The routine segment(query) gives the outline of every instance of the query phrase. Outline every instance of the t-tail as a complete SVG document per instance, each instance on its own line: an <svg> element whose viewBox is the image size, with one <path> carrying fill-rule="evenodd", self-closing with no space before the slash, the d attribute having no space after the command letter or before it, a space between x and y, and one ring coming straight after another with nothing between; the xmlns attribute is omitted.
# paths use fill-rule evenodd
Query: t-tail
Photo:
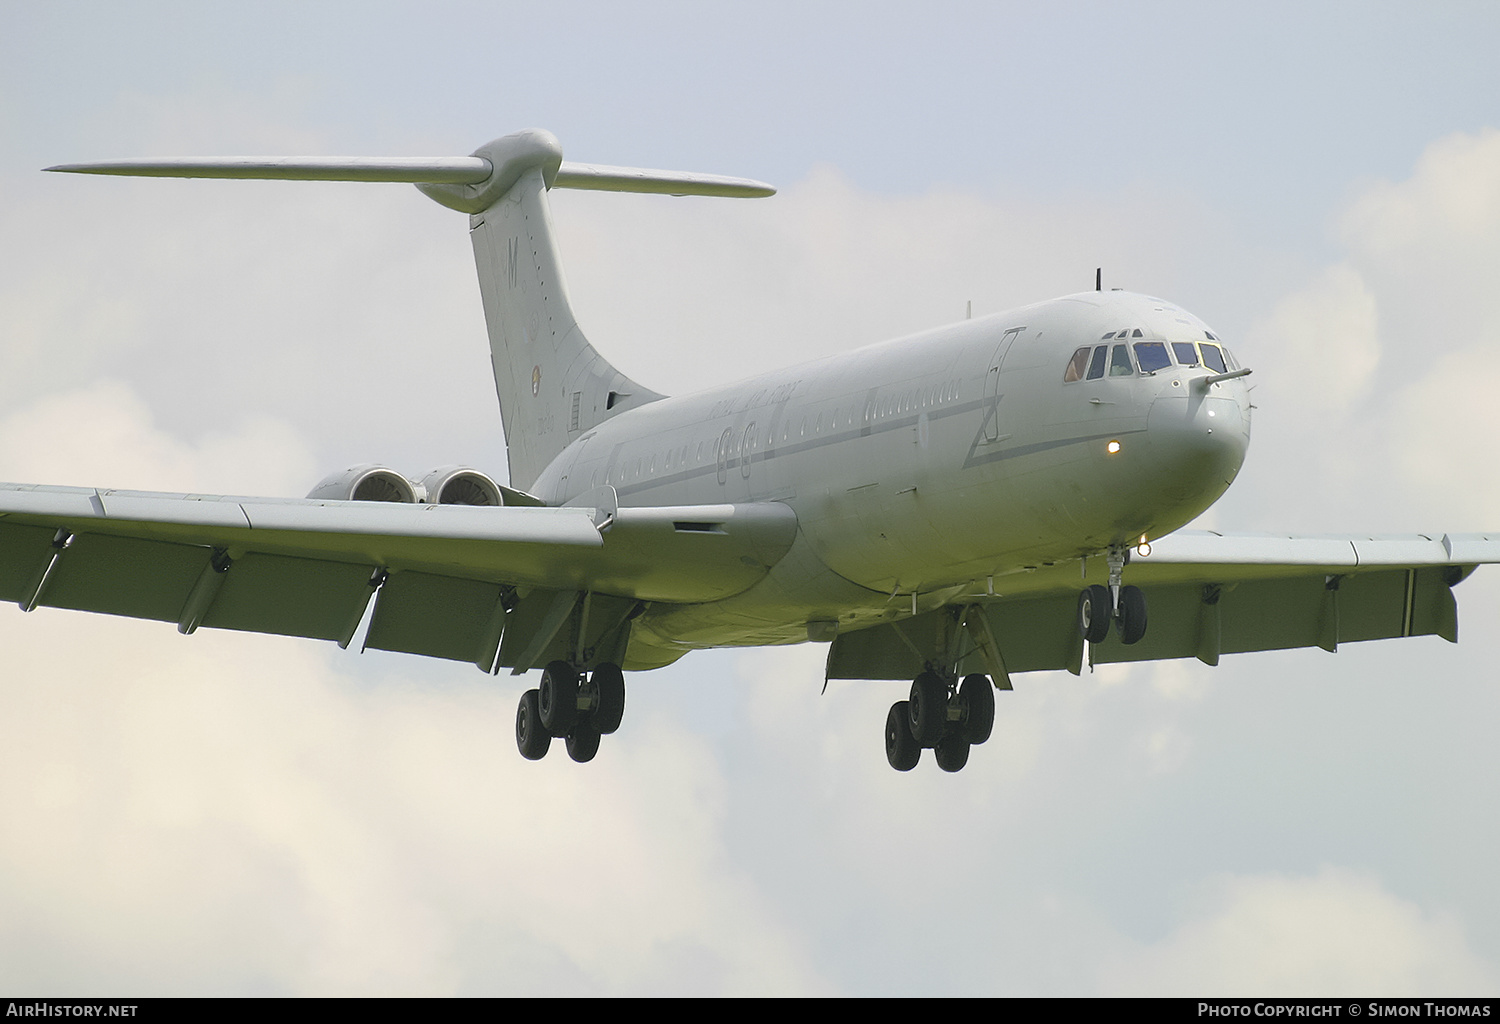
<svg viewBox="0 0 1500 1024"><path fill-rule="evenodd" d="M494 140L466 157L414 158L330 157L235 157L124 161L63 165L48 170L142 176L410 182L441 205L467 213L488 330L493 371L507 444L511 486L526 490L569 443L609 417L663 397L623 375L593 348L576 320L564 285L545 192L554 187L665 194L756 198L775 194L770 185L743 178L563 162L559 142L549 131L527 130Z"/></svg>

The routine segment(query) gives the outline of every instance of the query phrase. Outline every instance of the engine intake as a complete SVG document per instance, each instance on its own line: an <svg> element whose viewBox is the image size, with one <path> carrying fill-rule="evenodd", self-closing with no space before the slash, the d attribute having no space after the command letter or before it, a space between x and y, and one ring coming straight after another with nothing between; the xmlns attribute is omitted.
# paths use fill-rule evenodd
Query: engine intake
<svg viewBox="0 0 1500 1024"><path fill-rule="evenodd" d="M363 464L330 475L309 492L307 498L342 500L417 503L419 498L416 488L401 474L388 468L371 464Z"/></svg>
<svg viewBox="0 0 1500 1024"><path fill-rule="evenodd" d="M487 506L502 506L504 502L500 486L484 473L468 467L448 466L435 469L424 477L419 485L425 492L425 499L429 504Z"/></svg>

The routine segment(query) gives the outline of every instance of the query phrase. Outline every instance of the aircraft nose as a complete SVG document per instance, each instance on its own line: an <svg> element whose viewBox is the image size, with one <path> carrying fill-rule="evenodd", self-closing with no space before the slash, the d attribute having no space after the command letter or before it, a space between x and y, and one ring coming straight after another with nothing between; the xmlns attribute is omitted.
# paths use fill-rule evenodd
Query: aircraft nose
<svg viewBox="0 0 1500 1024"><path fill-rule="evenodd" d="M1238 385L1231 393L1216 386L1205 393L1189 381L1156 398L1149 411L1147 425L1154 462L1162 467L1162 486L1177 492L1176 497L1187 499L1197 496L1217 498L1238 473L1248 448L1250 427L1248 401Z"/></svg>

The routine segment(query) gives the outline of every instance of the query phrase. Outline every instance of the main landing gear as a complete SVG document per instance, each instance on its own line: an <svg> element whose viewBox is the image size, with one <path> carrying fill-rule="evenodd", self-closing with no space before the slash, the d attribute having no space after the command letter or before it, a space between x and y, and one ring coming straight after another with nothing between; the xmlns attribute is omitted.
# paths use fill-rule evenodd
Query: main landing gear
<svg viewBox="0 0 1500 1024"><path fill-rule="evenodd" d="M994 689L989 678L982 674L970 674L959 685L928 669L914 680L909 700L895 703L889 711L885 729L885 744L888 761L897 771L909 771L917 765L923 748L932 748L939 767L946 772L957 772L967 764L971 745L984 743L992 733L995 710Z"/></svg>
<svg viewBox="0 0 1500 1024"><path fill-rule="evenodd" d="M1091 644L1099 643L1107 639L1112 623L1118 626L1121 641L1128 645L1138 642L1145 636L1147 624L1147 609L1145 596L1139 587L1121 585L1123 567L1128 561L1128 548L1122 545L1112 545L1107 554L1109 570L1108 586L1092 585L1080 592L1077 615L1078 627L1081 636Z"/></svg>
<svg viewBox="0 0 1500 1024"><path fill-rule="evenodd" d="M625 693L623 674L619 666L611 663L601 664L585 677L578 669L564 661L553 661L545 667L539 688L525 691L520 700L516 723L516 739L521 754L527 759L538 760L545 756L553 738L565 739L568 755L577 762L589 762L597 752L602 735L613 733L619 728L624 711Z"/></svg>

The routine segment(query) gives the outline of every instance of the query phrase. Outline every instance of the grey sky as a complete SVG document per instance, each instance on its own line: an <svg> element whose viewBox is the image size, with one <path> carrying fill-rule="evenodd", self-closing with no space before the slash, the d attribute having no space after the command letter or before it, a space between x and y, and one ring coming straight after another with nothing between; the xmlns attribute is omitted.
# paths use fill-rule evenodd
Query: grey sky
<svg viewBox="0 0 1500 1024"><path fill-rule="evenodd" d="M454 155L524 125L555 130L570 158L760 176L784 191L757 203L567 194L553 202L574 301L596 345L641 381L671 392L954 319L1090 286L1100 263L1109 282L1169 297L1209 320L1257 375L1255 438L1244 474L1207 520L1226 529L1465 530L1500 527L1491 384L1500 335L1491 284L1500 273L1500 16L1492 5L669 5L270 5L0 5L0 479L299 495L330 469L378 459L414 475L450 461L501 471L503 452L463 220L404 187L94 180L40 174L41 165L92 158L260 151ZM899 684L835 684L820 698L822 647L707 653L632 680L626 724L591 765L520 761L510 735L518 684L463 668L274 638L215 635L48 610L0 613L0 989L49 993L1002 993L1495 992L1500 986L1500 759L1493 742L1500 572L1482 570L1458 589L1462 644L1422 640L1191 663L1021 677L964 774L889 771L878 733Z"/></svg>

